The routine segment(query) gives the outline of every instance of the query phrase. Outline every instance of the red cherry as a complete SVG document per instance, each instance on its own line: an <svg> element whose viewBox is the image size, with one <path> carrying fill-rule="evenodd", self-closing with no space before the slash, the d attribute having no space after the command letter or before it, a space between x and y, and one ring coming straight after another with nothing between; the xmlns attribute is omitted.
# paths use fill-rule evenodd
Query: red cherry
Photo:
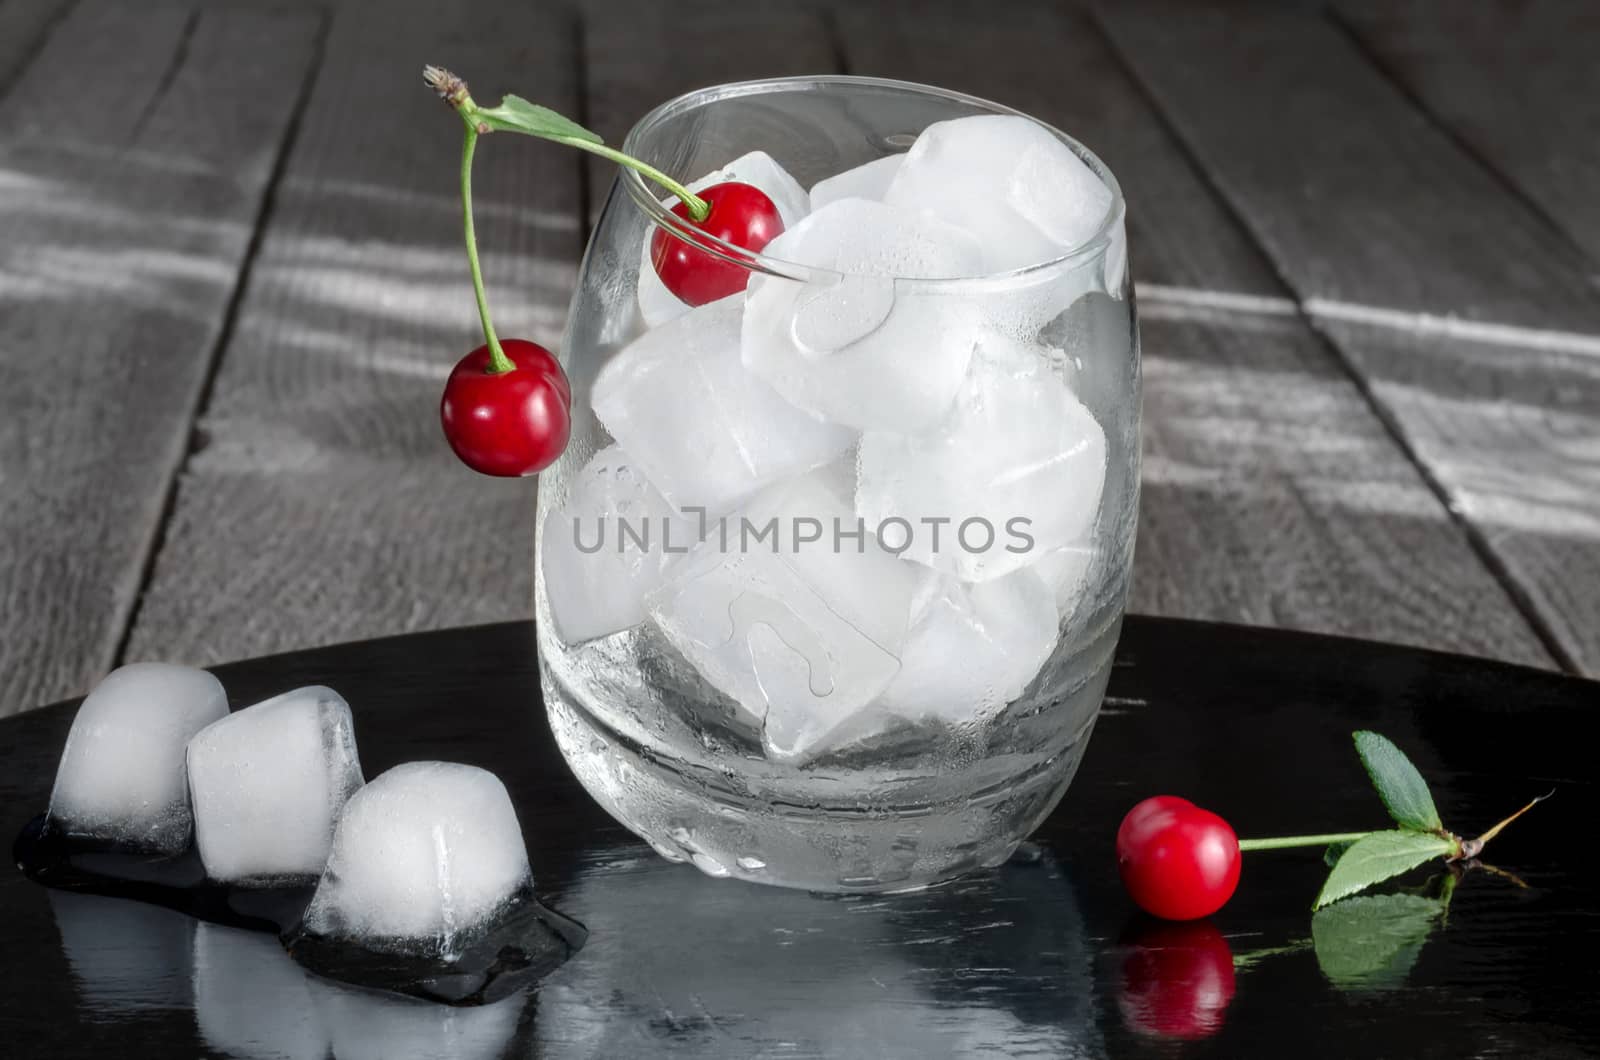
<svg viewBox="0 0 1600 1060"><path fill-rule="evenodd" d="M1118 832L1117 855L1123 883L1134 901L1149 914L1170 920L1190 920L1210 915L1222 907L1234 893L1240 873L1240 851L1235 832L1220 816L1172 796L1159 796L1136 805L1125 818Z"/></svg>
<svg viewBox="0 0 1600 1060"><path fill-rule="evenodd" d="M1165 813L1194 806L1191 801L1177 796L1163 795L1146 798L1127 813L1119 827L1116 840L1116 848L1119 853L1135 844L1142 844L1153 827L1158 829L1167 819Z"/></svg>
<svg viewBox="0 0 1600 1060"><path fill-rule="evenodd" d="M1215 1034L1222 1026L1225 1012L1235 993L1235 974L1232 950L1218 929L1207 920L1182 923L1152 922L1132 938L1130 952L1122 963L1117 1002L1126 1026L1134 1033L1193 1041Z"/></svg>
<svg viewBox="0 0 1600 1060"><path fill-rule="evenodd" d="M515 367L504 373L490 372L492 360L487 345L474 350L457 362L446 383L440 410L445 436L456 455L471 468L487 475L513 477L537 473L552 464L566 447L570 431L571 388L561 367L549 350L526 340L503 340L501 346Z"/></svg>
<svg viewBox="0 0 1600 1060"><path fill-rule="evenodd" d="M657 228L652 236L651 261L663 284L679 299L692 306L704 305L744 290L751 274L748 268L725 259L665 229ZM702 221L693 221L687 205L680 200L671 211L714 238L755 253L785 229L777 208L767 195L754 186L739 182L727 182L714 185L696 193L710 205L710 214Z"/></svg>

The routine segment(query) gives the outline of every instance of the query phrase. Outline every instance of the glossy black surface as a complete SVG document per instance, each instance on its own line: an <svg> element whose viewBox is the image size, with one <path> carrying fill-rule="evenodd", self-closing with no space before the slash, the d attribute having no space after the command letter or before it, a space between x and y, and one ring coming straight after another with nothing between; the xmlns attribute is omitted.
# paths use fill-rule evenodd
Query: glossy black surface
<svg viewBox="0 0 1600 1060"><path fill-rule="evenodd" d="M590 928L589 944L535 992L476 1009L455 1009L357 991L302 973L269 936L209 925L142 903L48 891L13 871L1 874L0 1034L8 1057L90 1057L911 1056L1590 1056L1600 1054L1598 943L1592 726L1600 685L1496 664L1346 640L1136 617L1127 623L1111 692L1081 773L1026 859L945 887L902 897L823 897L714 880L659 859L589 802L552 746L539 704L531 625L515 624L360 643L219 667L235 707L300 684L328 683L349 698L368 776L404 760L439 757L487 767L506 780L522 821L542 898ZM1429 901L1446 883L1421 871L1409 881L1425 894L1383 900L1360 926L1312 919L1308 907L1325 871L1315 851L1248 854L1237 897L1206 927L1175 934L1137 919L1118 884L1110 845L1121 813L1148 793L1181 793L1229 818L1244 836L1383 827L1386 818L1351 749L1348 732L1361 726L1391 735L1429 777L1446 824L1472 834L1549 788L1557 793L1492 843L1485 857L1526 885L1478 869L1456 883L1447 914ZM73 707L66 704L0 722L0 781L9 836L44 806Z"/></svg>

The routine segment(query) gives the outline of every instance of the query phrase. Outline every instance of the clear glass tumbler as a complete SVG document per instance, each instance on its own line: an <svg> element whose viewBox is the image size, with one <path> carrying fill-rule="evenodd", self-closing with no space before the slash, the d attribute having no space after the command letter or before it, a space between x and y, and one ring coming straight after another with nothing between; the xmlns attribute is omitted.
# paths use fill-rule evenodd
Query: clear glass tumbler
<svg viewBox="0 0 1600 1060"><path fill-rule="evenodd" d="M955 219L881 201L914 165L902 157L932 123L1015 111L955 92L877 79L812 76L714 87L662 104L629 133L624 150L670 175L754 182L774 200L786 231L758 255L713 240L670 213L660 191L626 169L617 178L583 263L562 353L574 392L572 444L539 484L536 603L544 698L557 742L580 781L601 805L668 859L691 862L710 875L822 891L907 891L1005 860L1060 800L1082 757L1106 686L1124 607L1134 542L1139 483L1140 360L1119 186L1084 146L1048 126L1007 124L992 148L942 160L927 144L911 153L927 195L948 200ZM650 257L655 234L694 244L750 273L747 289L691 309L662 284ZM1069 221L1087 236L1042 255L1027 242ZM1055 181L1076 166L1078 185Z"/></svg>

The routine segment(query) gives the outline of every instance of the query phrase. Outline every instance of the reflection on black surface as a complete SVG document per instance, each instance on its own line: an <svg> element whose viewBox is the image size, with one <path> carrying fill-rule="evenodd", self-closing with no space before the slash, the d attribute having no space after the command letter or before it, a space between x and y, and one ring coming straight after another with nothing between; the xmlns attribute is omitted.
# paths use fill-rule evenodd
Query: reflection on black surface
<svg viewBox="0 0 1600 1060"><path fill-rule="evenodd" d="M1342 990L1379 990L1403 987L1430 933L1441 919L1446 908L1446 900L1403 893L1350 897L1317 911L1312 918L1312 935L1318 964L1330 983Z"/></svg>
<svg viewBox="0 0 1600 1060"><path fill-rule="evenodd" d="M518 1028L528 994L519 993L490 1004L464 1008L362 990L309 976L315 1012L331 1037L334 1060L493 1060L504 1055Z"/></svg>
<svg viewBox="0 0 1600 1060"><path fill-rule="evenodd" d="M275 936L200 922L196 927L193 952L194 986L193 1003L199 1032L208 1045L222 1054L244 1060L323 1060L329 1053L329 1038L312 1008L312 996L305 973L283 951Z"/></svg>
<svg viewBox="0 0 1600 1060"><path fill-rule="evenodd" d="M584 951L546 981L538 997L537 1035L545 1054L574 1057L820 1055L923 1058L952 1055L1061 1056L1099 1053L1092 1024L1091 971L1083 924L1068 883L1048 856L1035 865L1015 865L929 891L899 896L823 896L709 879L689 867L633 860L593 866L562 897L562 906L589 924L593 935Z"/></svg>
<svg viewBox="0 0 1600 1060"><path fill-rule="evenodd" d="M110 1019L143 1008L193 1009L200 1034L209 1049L236 1060L433 1060L493 1060L507 1053L528 1002L525 992L476 1008L457 1008L349 987L305 973L286 953L273 935L195 921L183 914L134 901L53 891L48 893L83 1000L82 1012Z"/></svg>
<svg viewBox="0 0 1600 1060"><path fill-rule="evenodd" d="M1209 920L1175 923L1143 918L1131 925L1122 938L1126 952L1120 966L1117 1000L1125 1027L1139 1035L1188 1041L1210 1037L1220 1030L1236 989L1234 956L1226 939Z"/></svg>
<svg viewBox="0 0 1600 1060"><path fill-rule="evenodd" d="M187 1009L190 1002L190 953L194 922L185 914L135 901L50 890L47 895L61 938L61 943L83 1001L82 1014L90 1019L114 1020L121 1014L144 1009Z"/></svg>

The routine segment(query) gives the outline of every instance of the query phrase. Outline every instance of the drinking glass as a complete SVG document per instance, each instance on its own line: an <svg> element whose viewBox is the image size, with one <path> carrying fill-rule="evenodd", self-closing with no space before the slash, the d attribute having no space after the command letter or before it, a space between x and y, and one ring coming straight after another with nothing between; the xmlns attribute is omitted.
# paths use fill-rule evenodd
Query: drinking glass
<svg viewBox="0 0 1600 1060"><path fill-rule="evenodd" d="M1092 237L1049 262L986 276L930 271L914 237L877 239L882 208L858 204L864 227L834 225L832 238L865 240L884 251L870 268L836 271L783 258L784 239L755 255L693 229L633 170L619 172L582 264L561 357L574 390L571 446L542 477L538 496L536 610L543 694L555 739L580 782L605 809L664 856L718 876L820 891L908 891L1004 861L1061 799L1081 760L1104 693L1125 606L1139 491L1140 355L1118 184L1084 146L1045 126L1110 192ZM906 150L932 122L1014 112L995 103L922 85L841 76L776 79L697 90L654 109L627 135L624 151L681 180L713 173L735 160L734 175L786 171L778 210L803 215L816 182ZM747 289L690 310L663 286L651 262L658 232L749 272Z"/></svg>

